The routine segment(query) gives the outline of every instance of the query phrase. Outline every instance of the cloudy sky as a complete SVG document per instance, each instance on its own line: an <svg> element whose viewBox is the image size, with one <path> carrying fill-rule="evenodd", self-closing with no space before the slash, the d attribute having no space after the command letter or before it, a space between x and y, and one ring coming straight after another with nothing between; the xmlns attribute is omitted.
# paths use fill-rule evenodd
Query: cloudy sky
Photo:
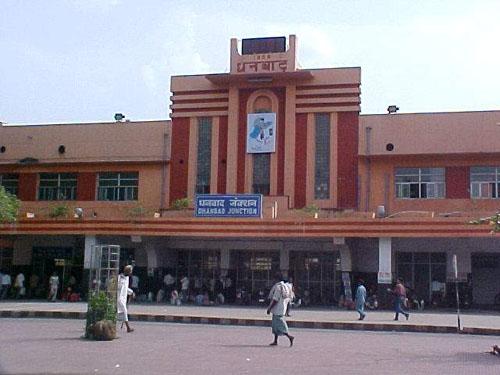
<svg viewBox="0 0 500 375"><path fill-rule="evenodd" d="M229 41L231 37L241 38L298 35L299 62L303 68L344 67L360 66L362 70L362 113L383 113L389 104L397 104L403 112L422 112L500 109L500 1L475 0L310 0L306 1L226 0L171 1L167 0L0 0L0 121L11 124L112 121L114 113L122 112L131 120L166 119L168 114L170 75L227 72L229 67Z"/></svg>

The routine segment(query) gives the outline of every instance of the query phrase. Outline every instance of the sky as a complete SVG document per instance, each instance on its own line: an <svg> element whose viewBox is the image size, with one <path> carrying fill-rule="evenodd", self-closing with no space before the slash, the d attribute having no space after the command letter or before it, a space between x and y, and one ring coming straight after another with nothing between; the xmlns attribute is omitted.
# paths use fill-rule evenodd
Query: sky
<svg viewBox="0 0 500 375"><path fill-rule="evenodd" d="M361 67L362 114L385 113L388 105L396 104L402 113L483 110L500 110L500 0L311 0L305 1L175 0L0 0L0 122L11 124L67 123L113 121L114 113L121 112L131 121L165 119L169 116L170 94L169 87L171 75L180 75L228 72L230 37L243 38L296 35L298 39L298 60L302 68Z"/></svg>

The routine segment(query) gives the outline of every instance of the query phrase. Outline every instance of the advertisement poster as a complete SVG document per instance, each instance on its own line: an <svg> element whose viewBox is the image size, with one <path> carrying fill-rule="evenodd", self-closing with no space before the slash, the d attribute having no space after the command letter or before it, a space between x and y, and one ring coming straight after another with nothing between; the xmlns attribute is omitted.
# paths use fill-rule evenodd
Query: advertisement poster
<svg viewBox="0 0 500 375"><path fill-rule="evenodd" d="M247 153L268 153L275 152L276 126L276 113L253 113L248 115L247 122Z"/></svg>

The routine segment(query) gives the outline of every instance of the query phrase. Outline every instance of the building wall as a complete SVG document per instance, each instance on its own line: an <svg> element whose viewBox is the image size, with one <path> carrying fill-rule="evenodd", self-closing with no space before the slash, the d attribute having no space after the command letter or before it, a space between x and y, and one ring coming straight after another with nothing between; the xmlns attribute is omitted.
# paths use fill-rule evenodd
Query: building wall
<svg viewBox="0 0 500 375"><path fill-rule="evenodd" d="M376 211L377 206L384 205L388 215L404 211L424 211L433 212L437 215L455 212L468 212L475 211L480 212L495 211L498 207L497 199L470 199L470 166L500 166L500 155L469 155L465 154L454 156L405 156L383 157L378 156L368 157L362 157L359 164L360 188L360 203L359 210L364 211ZM394 174L397 167L425 168L436 167L445 168L445 199L396 199Z"/></svg>
<svg viewBox="0 0 500 375"><path fill-rule="evenodd" d="M355 208L357 201L357 166L359 99L359 68L310 70L307 85L295 83L292 77L285 85L279 81L259 84L239 79L233 82L231 75L183 76L172 77L173 104L172 109L172 172L170 182L170 201L186 196L193 199L196 172L195 157L197 142L196 138L197 118L204 116L212 117L212 123L218 123L218 139L217 150L218 154L217 183L213 191L220 193L252 193L252 156L246 153L247 114L256 110L254 101L262 96L271 98L273 105L272 111L277 113L276 152L271 154L270 196L287 197L290 208L301 208L308 205L315 204L323 208ZM310 146L314 139L314 113L330 113L332 129L330 199L316 202L313 195L314 181L314 152ZM197 99L188 101L189 96ZM293 111L291 116L287 111Z"/></svg>
<svg viewBox="0 0 500 375"><path fill-rule="evenodd" d="M114 218L127 217L130 208L140 205L149 211L150 216L160 209L161 200L162 172L162 163L137 164L105 163L93 163L95 164L65 165L40 165L24 166L20 165L4 167L0 164L0 174L4 172L19 174L19 197L21 201L21 214L28 212L33 212L38 216L47 216L50 208L57 205L64 204L71 208L80 207L84 209L84 217L89 216L95 212L99 218ZM97 201L97 180L99 172L139 172L138 201ZM37 201L38 191L38 173L77 173L77 199L64 201Z"/></svg>
<svg viewBox="0 0 500 375"><path fill-rule="evenodd" d="M386 115L366 115L360 116L360 130L359 155L366 155L368 142L371 155L445 155L474 154L478 153L489 154L498 153L498 144L500 144L500 133L498 125L500 121L500 111L479 111L474 112L415 113ZM365 128L371 127L371 139L367 140ZM390 142L394 147L390 152L386 147Z"/></svg>

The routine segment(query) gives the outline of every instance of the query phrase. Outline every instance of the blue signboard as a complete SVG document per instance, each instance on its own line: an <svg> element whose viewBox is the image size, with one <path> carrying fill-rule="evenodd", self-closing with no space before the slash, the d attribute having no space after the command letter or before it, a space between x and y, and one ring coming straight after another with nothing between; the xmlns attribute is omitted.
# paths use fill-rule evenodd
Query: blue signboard
<svg viewBox="0 0 500 375"><path fill-rule="evenodd" d="M254 217L259 218L262 216L262 195L256 194L251 195L247 194L235 195L196 195L195 214L196 217L239 217L250 218Z"/></svg>

